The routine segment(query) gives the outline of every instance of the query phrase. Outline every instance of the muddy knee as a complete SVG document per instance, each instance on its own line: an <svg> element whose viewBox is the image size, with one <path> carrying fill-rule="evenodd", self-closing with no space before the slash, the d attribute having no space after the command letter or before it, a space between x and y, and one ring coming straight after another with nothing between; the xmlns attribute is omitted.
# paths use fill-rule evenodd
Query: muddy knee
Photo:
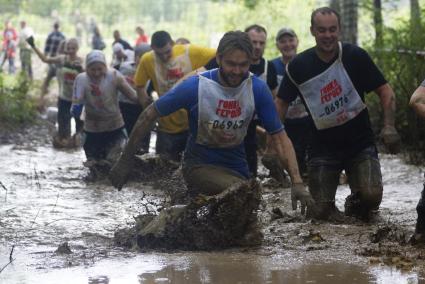
<svg viewBox="0 0 425 284"><path fill-rule="evenodd" d="M382 176L380 169L380 164L378 159L371 156L361 157L359 159L355 159L350 163L352 163L347 172L348 176L348 180L352 193L353 199L359 199L360 205L370 210L377 209L381 203L383 191Z"/></svg>
<svg viewBox="0 0 425 284"><path fill-rule="evenodd" d="M340 171L336 170L328 169L324 167L309 167L309 174L308 186L313 198L316 202L325 204L328 203L334 203L335 199L336 190L339 182L339 177Z"/></svg>
<svg viewBox="0 0 425 284"><path fill-rule="evenodd" d="M374 187L368 188L359 192L360 193L359 195L361 203L367 208L372 210L374 209L378 209L379 206L382 200L383 191L382 186L376 186L378 187Z"/></svg>

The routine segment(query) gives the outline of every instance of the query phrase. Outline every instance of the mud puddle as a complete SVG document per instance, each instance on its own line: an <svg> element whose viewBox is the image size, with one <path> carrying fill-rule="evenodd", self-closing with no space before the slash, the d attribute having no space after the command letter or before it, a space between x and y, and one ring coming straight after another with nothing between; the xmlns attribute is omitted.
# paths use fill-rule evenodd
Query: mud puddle
<svg viewBox="0 0 425 284"><path fill-rule="evenodd" d="M113 234L119 229L134 225L133 217L156 209L154 204L165 198L162 192L148 183L131 183L120 192L111 187L108 182L87 183L82 180L88 171L81 165L85 159L82 150L58 151L45 143L39 142L0 146L0 181L4 187L0 186L0 269L5 268L0 274L0 283L274 283L385 283L425 283L423 277L425 249L410 246L406 241L413 231L416 218L415 208L422 188L422 169L404 164L397 156L381 155L384 184L384 196L379 215L368 224L349 219L342 223L322 223L307 221L299 213L291 210L289 188L264 187L263 197L258 214L264 238L262 245L252 248L238 248L216 252L184 252L126 251L113 245ZM349 190L347 186L340 186L337 195L337 206L342 209ZM63 244L68 244L69 250L57 250ZM11 256L15 260L5 267Z"/></svg>

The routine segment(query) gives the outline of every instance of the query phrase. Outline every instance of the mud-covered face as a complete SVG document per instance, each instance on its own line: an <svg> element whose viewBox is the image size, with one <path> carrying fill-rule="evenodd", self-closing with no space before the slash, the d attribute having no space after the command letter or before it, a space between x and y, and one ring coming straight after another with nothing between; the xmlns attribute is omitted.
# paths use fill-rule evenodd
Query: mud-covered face
<svg viewBox="0 0 425 284"><path fill-rule="evenodd" d="M250 39L253 46L253 55L252 59L254 63L259 61L263 56L266 45L267 35L263 32L259 32L253 29L247 33Z"/></svg>
<svg viewBox="0 0 425 284"><path fill-rule="evenodd" d="M231 87L235 87L239 86L244 79L248 76L251 61L247 53L243 51L238 49L234 49L227 52L222 55L218 55L216 59L220 68L219 69L220 75L223 82L225 86Z"/></svg>
<svg viewBox="0 0 425 284"><path fill-rule="evenodd" d="M152 46L153 51L154 51L156 56L163 62L168 62L172 57L172 52L173 44L170 42L165 45L165 46L160 48L158 47Z"/></svg>
<svg viewBox="0 0 425 284"><path fill-rule="evenodd" d="M96 81L102 79L106 74L107 68L104 63L98 62L94 62L87 67L87 74L90 78L91 79Z"/></svg>
<svg viewBox="0 0 425 284"><path fill-rule="evenodd" d="M313 24L310 28L311 34L315 37L316 43L316 47L319 52L330 54L338 51L338 41L340 34L340 29L337 16L332 13L317 13L314 18Z"/></svg>
<svg viewBox="0 0 425 284"><path fill-rule="evenodd" d="M298 41L297 37L292 36L288 34L284 34L286 35L281 36L277 42L276 41L276 45L278 49L281 53L284 58L293 58L296 54L297 53Z"/></svg>

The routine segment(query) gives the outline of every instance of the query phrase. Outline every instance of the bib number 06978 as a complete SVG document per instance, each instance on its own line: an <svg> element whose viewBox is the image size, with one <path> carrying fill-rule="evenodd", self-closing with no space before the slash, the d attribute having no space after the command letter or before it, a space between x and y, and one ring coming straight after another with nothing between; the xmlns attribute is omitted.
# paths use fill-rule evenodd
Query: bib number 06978
<svg viewBox="0 0 425 284"><path fill-rule="evenodd" d="M344 104L348 103L348 98L346 97L340 97L340 98L336 100L327 106L325 108L325 113L328 115L336 111L340 108L344 106Z"/></svg>

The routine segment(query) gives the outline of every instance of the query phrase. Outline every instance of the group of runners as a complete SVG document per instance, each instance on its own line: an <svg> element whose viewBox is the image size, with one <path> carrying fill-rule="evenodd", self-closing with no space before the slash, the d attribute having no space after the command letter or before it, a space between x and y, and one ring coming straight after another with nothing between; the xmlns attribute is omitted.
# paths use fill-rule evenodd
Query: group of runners
<svg viewBox="0 0 425 284"><path fill-rule="evenodd" d="M259 25L251 25L243 31L229 31L221 38L217 50L188 43L176 44L167 31L157 31L152 36L150 45L144 42L131 49L115 35L113 68L108 68L103 51L94 50L87 54L85 62L77 55L78 43L72 39L65 42L63 55L47 58L37 49L30 38L29 43L44 62L60 64L63 75L58 105L59 138L69 139L71 112L76 120L77 132L82 127L86 138L83 146L88 161L108 161L112 168L108 176L114 186L121 189L133 168L134 154L148 152L151 131L156 127L156 153L167 159L180 161L189 196L214 195L222 192L234 183L247 181L257 175L258 137L266 136L266 144L263 148L263 164L269 168L272 175L281 182L286 179L283 169L289 174L293 209L300 203L302 212L313 218L329 220L340 220L343 214L335 207L335 196L341 172L345 171L351 191L345 202L345 214L366 220L379 209L383 193L382 178L376 145L365 101L365 94L375 91L381 103L384 117L381 138L389 148L401 142L394 125L395 97L393 90L366 51L356 45L340 42L341 25L339 14L331 8L323 7L312 11L310 31L316 42L315 46L297 54L298 38L293 29L281 28L275 38L281 56L270 61L263 57L268 35L266 29ZM425 192L417 207L418 221L413 241L425 241ZM425 117L425 82L412 97L412 106L420 116ZM157 92L159 98L153 102L152 92Z"/></svg>

